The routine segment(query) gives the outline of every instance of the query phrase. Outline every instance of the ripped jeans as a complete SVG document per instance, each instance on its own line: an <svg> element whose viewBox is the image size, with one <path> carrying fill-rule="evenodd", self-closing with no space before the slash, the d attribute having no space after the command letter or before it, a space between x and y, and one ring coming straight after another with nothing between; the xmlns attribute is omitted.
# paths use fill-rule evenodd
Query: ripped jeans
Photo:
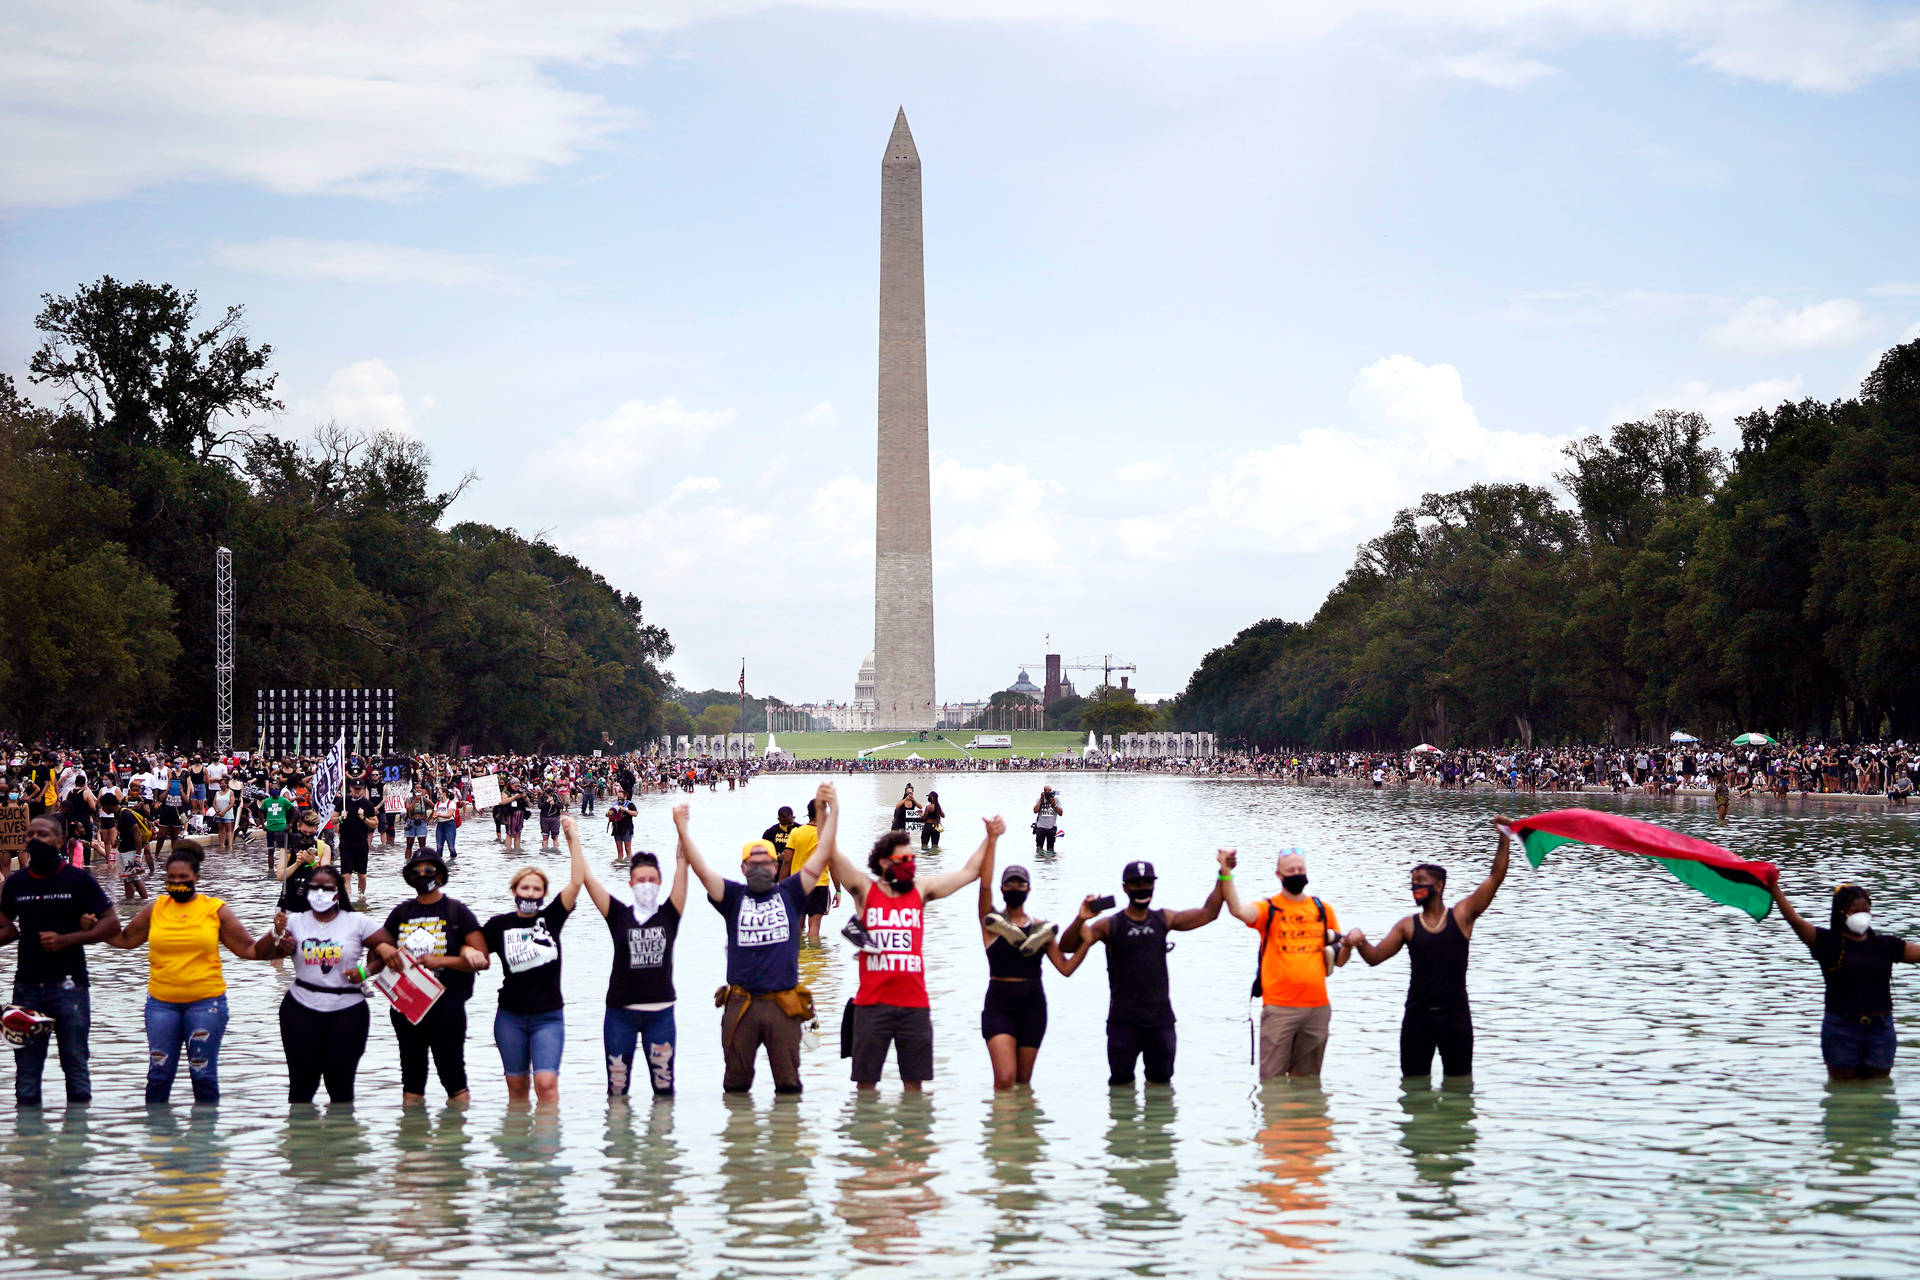
<svg viewBox="0 0 1920 1280"><path fill-rule="evenodd" d="M647 1071L653 1092L657 1097L674 1095L674 1060L677 1038L674 1008L670 1005L663 1009L646 1011L615 1007L606 1008L603 1024L603 1038L610 1096L628 1095L639 1049L645 1054L642 1069Z"/></svg>
<svg viewBox="0 0 1920 1280"><path fill-rule="evenodd" d="M195 1103L218 1103L219 1097L217 1070L219 1050L229 1018L227 997L223 995L186 1003L163 1002L148 996L145 1007L145 1028L150 1056L145 1097L148 1105L168 1103L184 1045Z"/></svg>

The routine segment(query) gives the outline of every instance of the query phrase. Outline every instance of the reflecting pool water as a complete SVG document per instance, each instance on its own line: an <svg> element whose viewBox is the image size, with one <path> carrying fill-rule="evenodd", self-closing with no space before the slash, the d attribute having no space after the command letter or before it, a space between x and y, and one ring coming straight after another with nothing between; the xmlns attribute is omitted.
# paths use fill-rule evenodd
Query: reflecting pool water
<svg viewBox="0 0 1920 1280"><path fill-rule="evenodd" d="M1409 1086L1398 1079L1396 1049L1405 960L1371 971L1357 961L1333 978L1333 1037L1320 1087L1258 1083L1248 1058L1254 934L1230 918L1179 938L1170 959L1181 1044L1172 1089L1106 1087L1104 958L1051 986L1051 1026L1032 1091L995 1096L977 1028L985 974L970 892L929 910L937 1078L926 1094L856 1093L837 1054L838 1011L853 989L853 960L831 917L826 945L802 955L826 1034L804 1059L805 1096L776 1102L764 1071L753 1096L722 1096L715 989L724 970L720 922L695 891L678 945L680 1097L608 1105L599 1040L610 941L587 901L564 931L568 1038L557 1110L509 1109L489 1033L498 974L483 974L471 1007L471 1106L402 1110L391 1030L377 1017L355 1109L289 1108L274 1010L289 979L270 965L227 961L231 1006L219 1108L142 1107L144 954L94 950L94 1104L65 1110L50 1062L47 1110L0 1116L0 1273L330 1277L346 1274L839 1275L878 1265L905 1274L1044 1276L1466 1273L1579 1277L1784 1274L1910 1276L1920 1271L1920 1100L1906 1101L1911 1039L1889 1084L1830 1089L1818 1058L1819 972L1785 927L1716 906L1639 859L1569 847L1534 872L1520 862L1475 936L1471 981L1479 1040L1472 1088ZM1071 773L1056 778L1068 810L1056 855L1037 856L1025 836L1039 775L942 775L948 848L926 862L953 866L977 843L980 815L1004 812L1012 829L1001 857L1033 868L1035 914L1063 920L1087 891L1115 892L1121 863L1146 856L1159 866L1160 906L1197 906L1211 888L1213 848L1237 845L1247 892L1272 893L1271 850L1306 847L1313 891L1376 938L1407 909L1405 869L1423 859L1447 865L1455 895L1478 881L1493 854L1489 817L1562 806L1566 797L1492 798ZM1920 933L1914 817L1816 806L1743 809L1722 827L1704 804L1591 798L1773 860L1810 916L1842 879L1867 883L1883 930ZM695 836L718 863L812 790L815 778L764 777L742 791L693 794ZM468 823L452 891L483 917L508 906L507 872L527 861L565 875L556 855L505 856L486 826ZM210 863L202 883L259 928L274 896L256 852ZM840 778L856 855L885 823L902 778ZM670 796L645 797L635 847L671 851ZM381 913L404 894L396 854L376 849L372 904ZM594 869L614 875L604 823L585 823Z"/></svg>

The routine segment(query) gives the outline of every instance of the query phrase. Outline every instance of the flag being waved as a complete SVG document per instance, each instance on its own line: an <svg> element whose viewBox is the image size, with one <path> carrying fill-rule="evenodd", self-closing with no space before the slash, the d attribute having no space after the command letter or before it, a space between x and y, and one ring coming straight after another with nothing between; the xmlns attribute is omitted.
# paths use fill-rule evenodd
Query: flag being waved
<svg viewBox="0 0 1920 1280"><path fill-rule="evenodd" d="M1778 882L1778 868L1770 862L1743 860L1719 845L1638 820L1581 808L1545 812L1513 823L1531 867L1538 868L1550 850L1568 843L1583 843L1652 858L1686 884L1718 902L1741 909L1757 921L1766 917L1772 905L1770 889Z"/></svg>
<svg viewBox="0 0 1920 1280"><path fill-rule="evenodd" d="M323 827L331 823L333 816L332 808L335 797L340 793L344 779L346 750L346 734L343 730L314 776L311 795L313 804Z"/></svg>

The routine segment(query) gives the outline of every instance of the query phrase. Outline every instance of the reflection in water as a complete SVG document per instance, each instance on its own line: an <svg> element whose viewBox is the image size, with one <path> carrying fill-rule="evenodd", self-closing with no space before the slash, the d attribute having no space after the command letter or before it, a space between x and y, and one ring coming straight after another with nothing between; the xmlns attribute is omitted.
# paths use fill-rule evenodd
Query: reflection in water
<svg viewBox="0 0 1920 1280"><path fill-rule="evenodd" d="M1892 1079L1872 1081L1829 1082L1821 1102L1822 1133L1827 1153L1837 1171L1855 1177L1864 1177L1873 1173L1879 1164L1893 1157L1900 1110Z"/></svg>
<svg viewBox="0 0 1920 1280"><path fill-rule="evenodd" d="M290 1106L277 1147L279 1156L294 1179L301 1212L313 1210L349 1210L364 1198L364 1184L374 1167L364 1125L355 1116L352 1107L336 1107L323 1112L306 1105Z"/></svg>
<svg viewBox="0 0 1920 1280"><path fill-rule="evenodd" d="M1109 1089L1109 1124L1105 1140L1109 1192L1100 1202L1104 1230L1115 1240L1145 1249L1168 1244L1182 1233L1181 1215L1170 1208L1169 1195L1179 1172L1174 1129L1178 1111L1173 1088L1148 1086L1142 1093L1126 1087Z"/></svg>
<svg viewBox="0 0 1920 1280"><path fill-rule="evenodd" d="M556 1235L576 1229L577 1225L563 1210L563 1183L572 1166L561 1159L562 1126L559 1106L510 1105L500 1118L492 1142L497 1159L489 1162L486 1183L485 1213L493 1225L493 1235L515 1243L546 1242Z"/></svg>
<svg viewBox="0 0 1920 1280"><path fill-rule="evenodd" d="M751 1093L726 1094L726 1125L722 1135L721 1198L726 1216L720 1252L732 1274L789 1271L795 1258L812 1258L817 1250L824 1224L808 1180L816 1159L820 1128L830 1112L817 1101L787 1096L756 1103Z"/></svg>
<svg viewBox="0 0 1920 1280"><path fill-rule="evenodd" d="M643 1098L637 1102L613 1100L608 1107L604 1148L608 1187L597 1196L612 1243L594 1250L627 1263L656 1263L661 1272L678 1271L690 1253L685 1240L674 1228L673 1213L685 1200L680 1184L685 1175L685 1150L675 1135L675 1107L670 1103L650 1103Z"/></svg>
<svg viewBox="0 0 1920 1280"><path fill-rule="evenodd" d="M1295 1251L1318 1252L1330 1239L1335 1219L1330 1210L1324 1181L1331 1168L1332 1128L1325 1095L1317 1079L1279 1077L1261 1083L1261 1128L1257 1136L1263 1177L1249 1184L1268 1210L1256 1224L1257 1232L1268 1241ZM1302 1228L1320 1228L1324 1230L1302 1232Z"/></svg>
<svg viewBox="0 0 1920 1280"><path fill-rule="evenodd" d="M991 1171L991 1182L984 1198L990 1209L992 1251L998 1256L1028 1256L1036 1261L1055 1249L1048 1239L1052 1224L1050 1198L1034 1172L1046 1160L1050 1123L1032 1090L1022 1088L995 1092L982 1143Z"/></svg>
<svg viewBox="0 0 1920 1280"><path fill-rule="evenodd" d="M147 1273L196 1272L219 1265L222 1257L216 1247L227 1234L227 1215L221 1170L227 1162L215 1128L215 1113L212 1107L195 1107L184 1126L171 1108L152 1108L145 1114L146 1140L137 1150L150 1167L154 1181L134 1194L142 1241L163 1250L145 1262Z"/></svg>
<svg viewBox="0 0 1920 1280"><path fill-rule="evenodd" d="M1477 1137L1471 1078L1452 1081L1438 1090L1426 1082L1415 1080L1404 1082L1399 1100L1402 1109L1401 1144L1410 1155L1416 1177L1443 1193L1437 1204L1414 1210L1415 1216L1438 1218L1455 1217L1460 1211L1452 1194L1456 1180L1472 1165L1472 1150Z"/></svg>
<svg viewBox="0 0 1920 1280"><path fill-rule="evenodd" d="M875 1091L857 1091L843 1114L842 1131L851 1146L846 1159L852 1171L839 1182L839 1214L852 1233L851 1245L856 1254L869 1260L895 1261L919 1254L920 1218L941 1208L941 1198L930 1184L936 1175L931 1128L935 1094L905 1090L896 1098L884 1098Z"/></svg>
<svg viewBox="0 0 1920 1280"><path fill-rule="evenodd" d="M469 1215L467 1189L476 1159L471 1150L470 1117L464 1104L448 1104L436 1113L420 1106L403 1109L395 1140L392 1185L392 1225L383 1235L389 1259L399 1266L414 1265L418 1258L436 1249L456 1248L478 1239Z"/></svg>
<svg viewBox="0 0 1920 1280"><path fill-rule="evenodd" d="M42 1110L30 1108L17 1111L16 1130L0 1149L0 1184L6 1188L12 1209L1 1217L8 1259L33 1259L46 1268L73 1263L70 1247L86 1242L100 1229L94 1215L102 1209L116 1215L120 1208L100 1196L101 1180L81 1175L89 1149L89 1107L72 1104L52 1122Z"/></svg>

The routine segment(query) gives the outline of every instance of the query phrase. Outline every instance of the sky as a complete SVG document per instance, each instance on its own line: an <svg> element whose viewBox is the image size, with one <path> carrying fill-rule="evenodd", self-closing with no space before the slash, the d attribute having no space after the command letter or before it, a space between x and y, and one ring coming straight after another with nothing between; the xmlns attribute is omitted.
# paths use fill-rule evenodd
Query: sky
<svg viewBox="0 0 1920 1280"><path fill-rule="evenodd" d="M298 438L322 422L411 433L430 449L442 484L479 473L449 514L545 537L637 596L677 645L668 669L687 688L731 687L744 658L755 695L845 701L872 637L879 165L897 107L905 107L923 165L939 697L981 698L1049 651L1132 662L1147 694L1176 694L1202 656L1260 618L1309 618L1364 542L1423 494L1487 480L1551 483L1566 441L1661 408L1699 409L1730 445L1737 415L1787 399L1850 396L1885 347L1920 335L1919 7L1848 0L1364 0L1324 5L1208 0L803 0L254 4L209 0L11 0L0 16L0 366L23 380L41 300L107 274L194 288L208 311L243 303L251 336L272 344L284 412L262 427Z"/></svg>

